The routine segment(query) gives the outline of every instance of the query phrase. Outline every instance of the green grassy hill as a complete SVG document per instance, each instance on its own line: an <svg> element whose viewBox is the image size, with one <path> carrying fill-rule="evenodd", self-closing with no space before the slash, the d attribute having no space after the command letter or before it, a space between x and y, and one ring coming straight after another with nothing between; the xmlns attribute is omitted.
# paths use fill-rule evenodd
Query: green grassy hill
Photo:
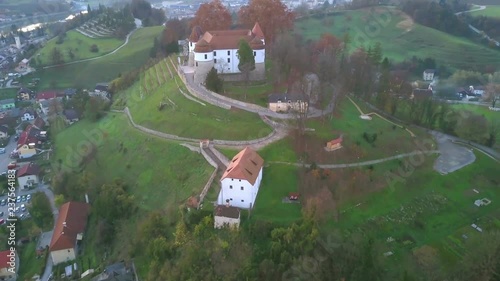
<svg viewBox="0 0 500 281"><path fill-rule="evenodd" d="M174 80L170 76L165 63L165 59L143 73L141 79L117 98L115 104L128 106L135 122L148 128L184 137L198 138L238 140L254 139L267 136L271 132L271 128L263 122L257 114L235 109L228 110L208 104L204 105L190 100L181 94ZM178 83L183 84L178 76L174 71L174 76ZM157 109L161 103L165 104L162 110ZM183 85L183 92L188 92ZM139 95L143 91L143 98Z"/></svg>
<svg viewBox="0 0 500 281"><path fill-rule="evenodd" d="M40 69L35 73L25 76L23 79L26 85L34 76L42 79L36 88L39 90L50 88L84 87L89 88L93 88L95 83L113 80L121 73L125 73L141 66L148 60L150 48L153 46L153 38L159 35L163 27L161 26L156 26L138 29L130 38L128 44L114 54L95 60L46 69Z"/></svg>
<svg viewBox="0 0 500 281"><path fill-rule="evenodd" d="M471 15L474 16L485 16L489 17L496 18L500 19L500 5L488 5L490 6L486 6L486 9L478 11L471 12Z"/></svg>
<svg viewBox="0 0 500 281"><path fill-rule="evenodd" d="M73 30L66 33L66 36L62 44L57 44L58 37L56 37L48 41L46 45L35 55L38 65L53 65L51 55L54 48L58 48L62 53L64 62L68 62L96 57L109 53L121 45L125 41L115 38L90 38L76 31ZM91 52L90 47L94 44L98 46L98 52ZM74 55L72 59L69 54L70 49Z"/></svg>
<svg viewBox="0 0 500 281"><path fill-rule="evenodd" d="M339 37L348 32L352 40L351 46L355 48L372 45L376 42L380 42L382 46L384 55L396 61L401 61L415 56L423 58L432 57L439 63L455 68L470 68L474 66L480 66L500 64L500 52L493 50L464 38L456 37L440 31L414 23L408 16L395 8L385 7L381 8L364 9L341 12L321 18L309 18L301 20L296 23L296 32L301 34L307 39L317 39L324 33L331 33Z"/></svg>

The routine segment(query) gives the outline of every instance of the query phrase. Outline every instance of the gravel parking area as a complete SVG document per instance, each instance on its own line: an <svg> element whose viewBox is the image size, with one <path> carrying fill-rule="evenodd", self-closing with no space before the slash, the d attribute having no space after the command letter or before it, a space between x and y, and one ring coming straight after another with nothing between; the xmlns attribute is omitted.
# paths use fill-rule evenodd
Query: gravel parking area
<svg viewBox="0 0 500 281"><path fill-rule="evenodd" d="M438 144L438 148L440 152L440 155L434 164L434 169L440 173L444 175L453 172L462 168L474 162L476 158L472 150L464 146L453 143L450 139L440 136L442 137L435 137Z"/></svg>

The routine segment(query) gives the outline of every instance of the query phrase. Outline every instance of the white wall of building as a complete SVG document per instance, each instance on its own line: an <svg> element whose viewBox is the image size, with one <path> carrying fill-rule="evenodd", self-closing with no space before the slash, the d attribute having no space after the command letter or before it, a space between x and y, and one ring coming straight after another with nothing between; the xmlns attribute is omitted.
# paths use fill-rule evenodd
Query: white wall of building
<svg viewBox="0 0 500 281"><path fill-rule="evenodd" d="M250 184L247 180L234 179L230 178L226 178L221 181L221 190L219 194L218 201L218 205L225 205L228 198L230 205L236 207L244 209L254 208L253 207L255 204L255 200L258 193L262 177L262 167L254 185Z"/></svg>
<svg viewBox="0 0 500 281"><path fill-rule="evenodd" d="M194 49L196 45L197 44L193 42L189 42L188 47L189 52L194 52Z"/></svg>
<svg viewBox="0 0 500 281"><path fill-rule="evenodd" d="M220 216L214 216L214 226L215 228L232 227L238 228L240 223L240 218L234 219L236 218L232 218Z"/></svg>
<svg viewBox="0 0 500 281"><path fill-rule="evenodd" d="M26 175L28 176L19 177L18 179L19 187L22 189L26 188L24 187L27 186L31 186L31 185L39 183L39 180L37 176L35 175Z"/></svg>
<svg viewBox="0 0 500 281"><path fill-rule="evenodd" d="M255 63L264 63L265 61L265 49L261 49L263 50L253 50L254 54Z"/></svg>
<svg viewBox="0 0 500 281"><path fill-rule="evenodd" d="M69 261L73 260L76 258L75 254L75 250L72 248L68 249L66 249L54 251L51 252L51 257L54 265L55 265Z"/></svg>
<svg viewBox="0 0 500 281"><path fill-rule="evenodd" d="M201 53L195 52L194 55L195 61L202 62L206 62L211 61L215 58L213 58L213 53L211 52Z"/></svg>

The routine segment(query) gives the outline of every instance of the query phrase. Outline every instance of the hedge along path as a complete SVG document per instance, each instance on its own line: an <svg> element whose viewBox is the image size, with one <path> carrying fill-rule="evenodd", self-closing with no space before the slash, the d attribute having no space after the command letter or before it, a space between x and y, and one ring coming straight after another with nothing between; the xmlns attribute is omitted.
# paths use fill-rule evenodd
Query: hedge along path
<svg viewBox="0 0 500 281"><path fill-rule="evenodd" d="M363 112L357 104L349 97L348 98L357 109L360 113L362 115L370 116L371 115L375 115L384 120L398 127L406 130L412 137L416 137L416 135L410 130L401 125L400 125L389 120L375 112L367 113L363 113Z"/></svg>

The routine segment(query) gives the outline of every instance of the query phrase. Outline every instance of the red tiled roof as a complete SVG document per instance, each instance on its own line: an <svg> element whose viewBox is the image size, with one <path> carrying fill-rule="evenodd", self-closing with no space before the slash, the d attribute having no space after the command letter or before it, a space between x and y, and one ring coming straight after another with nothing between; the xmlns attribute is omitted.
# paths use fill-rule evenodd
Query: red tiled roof
<svg viewBox="0 0 500 281"><path fill-rule="evenodd" d="M39 129L41 129L45 126L45 122L41 117L37 117L34 122L33 125L35 127Z"/></svg>
<svg viewBox="0 0 500 281"><path fill-rule="evenodd" d="M341 138L343 137L339 137L339 138L329 141L328 144L333 145L341 143L343 139Z"/></svg>
<svg viewBox="0 0 500 281"><path fill-rule="evenodd" d="M231 30L222 30L208 31L203 34L202 39L197 43L195 48L195 52L209 52L213 50L230 49L238 49L240 40L243 39L250 43L254 38L263 39L264 37L260 27L257 23L252 30L247 29ZM206 41L210 48L210 51L204 51L209 48L200 49L201 51L196 50L201 42L204 46L206 44L201 41L202 40ZM259 44L258 48L262 47ZM193 32L191 35L193 36Z"/></svg>
<svg viewBox="0 0 500 281"><path fill-rule="evenodd" d="M90 210L90 205L82 202L67 202L60 207L59 214L55 226L49 249L52 251L74 248L77 241L77 235L84 232ZM63 226L65 222L67 226Z"/></svg>
<svg viewBox="0 0 500 281"><path fill-rule="evenodd" d="M256 37L258 37L258 39L264 39L264 34L258 22L256 22L252 30L252 33L255 34Z"/></svg>
<svg viewBox="0 0 500 281"><path fill-rule="evenodd" d="M232 206L218 205L215 210L214 213L215 216L219 216L237 219L240 217L240 209Z"/></svg>
<svg viewBox="0 0 500 281"><path fill-rule="evenodd" d="M57 97L57 92L55 91L47 91L45 92L41 92L37 94L36 99L37 101L42 100L46 100L53 99Z"/></svg>
<svg viewBox="0 0 500 281"><path fill-rule="evenodd" d="M8 250L0 252L0 269L7 268L11 267L10 266L8 263L10 262L10 257L7 256L10 254L10 250Z"/></svg>
<svg viewBox="0 0 500 281"><path fill-rule="evenodd" d="M221 181L226 178L230 178L237 179L246 180L253 185L255 182L263 165L264 161L255 151L248 147L241 151L235 156L234 156L226 170L222 176Z"/></svg>
<svg viewBox="0 0 500 281"><path fill-rule="evenodd" d="M261 50L265 48L265 47L261 40L257 37L255 37L250 43L250 47L254 50Z"/></svg>
<svg viewBox="0 0 500 281"><path fill-rule="evenodd" d="M35 134L36 129L31 124L26 127L26 128L21 134L18 140L17 145L18 143L17 147L19 147L26 144L39 142L38 141L38 140L34 134ZM33 133L32 131L33 129Z"/></svg>
<svg viewBox="0 0 500 281"><path fill-rule="evenodd" d="M200 26L197 26L193 27L192 31L188 39L191 42L198 42L198 41L203 34L202 30Z"/></svg>
<svg viewBox="0 0 500 281"><path fill-rule="evenodd" d="M202 53L207 52L211 52L212 50L211 46L208 44L206 40L202 39L200 40L199 40L195 47L194 51L197 52Z"/></svg>
<svg viewBox="0 0 500 281"><path fill-rule="evenodd" d="M20 177L30 175L37 175L40 173L40 169L39 166L34 163L31 163L30 161L30 163L21 167L17 172L17 177Z"/></svg>

